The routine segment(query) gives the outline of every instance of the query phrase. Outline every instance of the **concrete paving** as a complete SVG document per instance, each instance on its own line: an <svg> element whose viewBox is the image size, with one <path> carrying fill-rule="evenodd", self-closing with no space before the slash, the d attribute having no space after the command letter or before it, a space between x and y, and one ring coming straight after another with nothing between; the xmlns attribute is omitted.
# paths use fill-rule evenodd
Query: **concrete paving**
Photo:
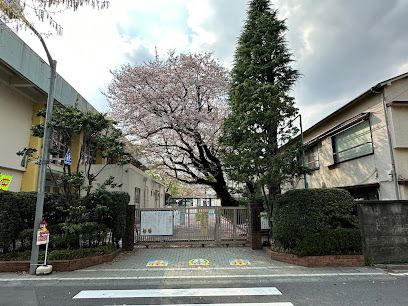
<svg viewBox="0 0 408 306"><path fill-rule="evenodd" d="M83 279L102 280L148 280L155 281L174 279L191 280L245 278L249 279L282 278L305 278L325 276L330 277L343 277L384 276L388 274L382 269L374 267L344 268L329 267L321 268L311 268L293 265L272 260L264 250L252 250L246 247L224 247L220 248L167 248L137 249L132 252L123 252L112 262L70 272L55 272L50 275L39 277L26 274L6 273L0 273L0 284L9 281L35 282L58 281L74 281ZM155 262L163 265L155 266ZM193 265L200 263L204 265Z"/></svg>
<svg viewBox="0 0 408 306"><path fill-rule="evenodd" d="M373 267L347 268L308 268L275 261L269 258L264 250L253 251L249 248L225 248L170 248L138 249L132 252L123 252L112 262L71 272L56 272L47 276L35 276L13 273L0 273L0 305L42 305L46 306L63 305L94 305L199 304L217 304L228 306L230 302L239 305L251 306L255 302L257 306L270 305L328 305L332 306L355 305L403 305L408 299L407 283L408 277L403 275L392 275L381 268ZM266 295L262 293L265 287L276 288L283 295ZM201 259L209 265L199 266L192 266L188 263L193 259ZM257 296L245 296L241 294L230 296L231 292L246 291L256 292ZM149 266L148 263L156 260L166 261L168 266ZM182 292L184 296L164 296L162 292ZM232 259L242 259L234 262L248 265L231 265ZM202 296L202 292L212 292L213 296ZM187 296L188 291L197 293ZM148 295L141 297L146 291Z"/></svg>

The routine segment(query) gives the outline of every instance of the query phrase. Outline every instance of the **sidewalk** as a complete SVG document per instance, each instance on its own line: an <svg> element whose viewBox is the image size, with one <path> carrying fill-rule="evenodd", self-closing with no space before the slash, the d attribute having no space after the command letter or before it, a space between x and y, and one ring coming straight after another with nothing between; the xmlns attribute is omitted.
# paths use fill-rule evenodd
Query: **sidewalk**
<svg viewBox="0 0 408 306"><path fill-rule="evenodd" d="M275 261L269 258L264 250L253 250L243 247L222 248L166 248L138 249L132 252L123 252L112 262L70 272L56 272L46 276L32 276L27 274L7 273L0 273L0 283L19 281L23 283L49 281L101 280L162 280L181 279L202 280L239 278L257 279L274 278L329 277L354 276L358 277L365 276L387 276L386 272L379 268L370 267L350 268L308 268Z"/></svg>
<svg viewBox="0 0 408 306"><path fill-rule="evenodd" d="M386 271L391 275L407 275L408 277L408 264L400 263L402 264L376 264L375 267L380 268Z"/></svg>

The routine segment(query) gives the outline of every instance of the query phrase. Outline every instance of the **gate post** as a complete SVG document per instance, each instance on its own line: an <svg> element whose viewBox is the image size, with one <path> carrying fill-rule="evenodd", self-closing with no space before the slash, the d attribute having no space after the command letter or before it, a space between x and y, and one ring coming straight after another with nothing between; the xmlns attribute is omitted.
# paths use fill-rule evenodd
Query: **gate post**
<svg viewBox="0 0 408 306"><path fill-rule="evenodd" d="M218 244L220 244L221 240L220 220L221 216L220 218L221 211L220 207L215 207L214 211L215 213L215 223L214 234L215 242Z"/></svg>
<svg viewBox="0 0 408 306"><path fill-rule="evenodd" d="M122 241L122 249L126 251L132 251L134 247L134 243L135 221L135 205L129 205L127 206L126 215L125 232Z"/></svg>
<svg viewBox="0 0 408 306"><path fill-rule="evenodd" d="M262 241L261 230L260 213L262 212L263 208L262 204L258 203L252 203L252 201L249 205L250 225L250 241L251 247L253 250L258 249L262 249Z"/></svg>

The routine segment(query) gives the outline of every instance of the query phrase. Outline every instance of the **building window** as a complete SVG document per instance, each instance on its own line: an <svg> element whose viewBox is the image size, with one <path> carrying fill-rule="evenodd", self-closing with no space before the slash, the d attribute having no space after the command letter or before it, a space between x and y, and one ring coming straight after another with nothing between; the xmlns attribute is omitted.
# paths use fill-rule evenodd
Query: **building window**
<svg viewBox="0 0 408 306"><path fill-rule="evenodd" d="M140 188L136 187L135 186L134 195L134 203L136 207L140 207L140 192L141 192Z"/></svg>
<svg viewBox="0 0 408 306"><path fill-rule="evenodd" d="M305 155L306 164L305 164L307 168L312 169L310 170L315 170L319 169L319 163L318 146L316 145L313 146L308 148Z"/></svg>
<svg viewBox="0 0 408 306"><path fill-rule="evenodd" d="M333 149L334 162L337 163L353 159L359 157L374 153L373 150L372 138L369 120L365 120L332 137Z"/></svg>

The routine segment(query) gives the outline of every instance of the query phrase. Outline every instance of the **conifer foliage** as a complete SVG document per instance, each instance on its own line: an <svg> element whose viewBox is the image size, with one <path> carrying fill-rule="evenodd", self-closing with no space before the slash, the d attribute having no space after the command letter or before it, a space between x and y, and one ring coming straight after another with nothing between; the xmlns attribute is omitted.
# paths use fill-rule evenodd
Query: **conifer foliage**
<svg viewBox="0 0 408 306"><path fill-rule="evenodd" d="M285 36L287 29L284 20L279 20L277 11L271 7L270 0L252 0L249 5L246 22L237 45L232 73L232 84L230 92L230 100L231 112L224 124L222 141L225 152L224 163L230 179L240 182L245 183L252 197L261 196L266 204L270 207L275 195L279 193L281 184L285 179L303 170L296 159L296 150L281 150L280 145L286 142L296 134L298 130L291 121L297 116L298 110L294 104L294 98L289 94L299 75L298 71L292 68L292 56L287 47Z"/></svg>

